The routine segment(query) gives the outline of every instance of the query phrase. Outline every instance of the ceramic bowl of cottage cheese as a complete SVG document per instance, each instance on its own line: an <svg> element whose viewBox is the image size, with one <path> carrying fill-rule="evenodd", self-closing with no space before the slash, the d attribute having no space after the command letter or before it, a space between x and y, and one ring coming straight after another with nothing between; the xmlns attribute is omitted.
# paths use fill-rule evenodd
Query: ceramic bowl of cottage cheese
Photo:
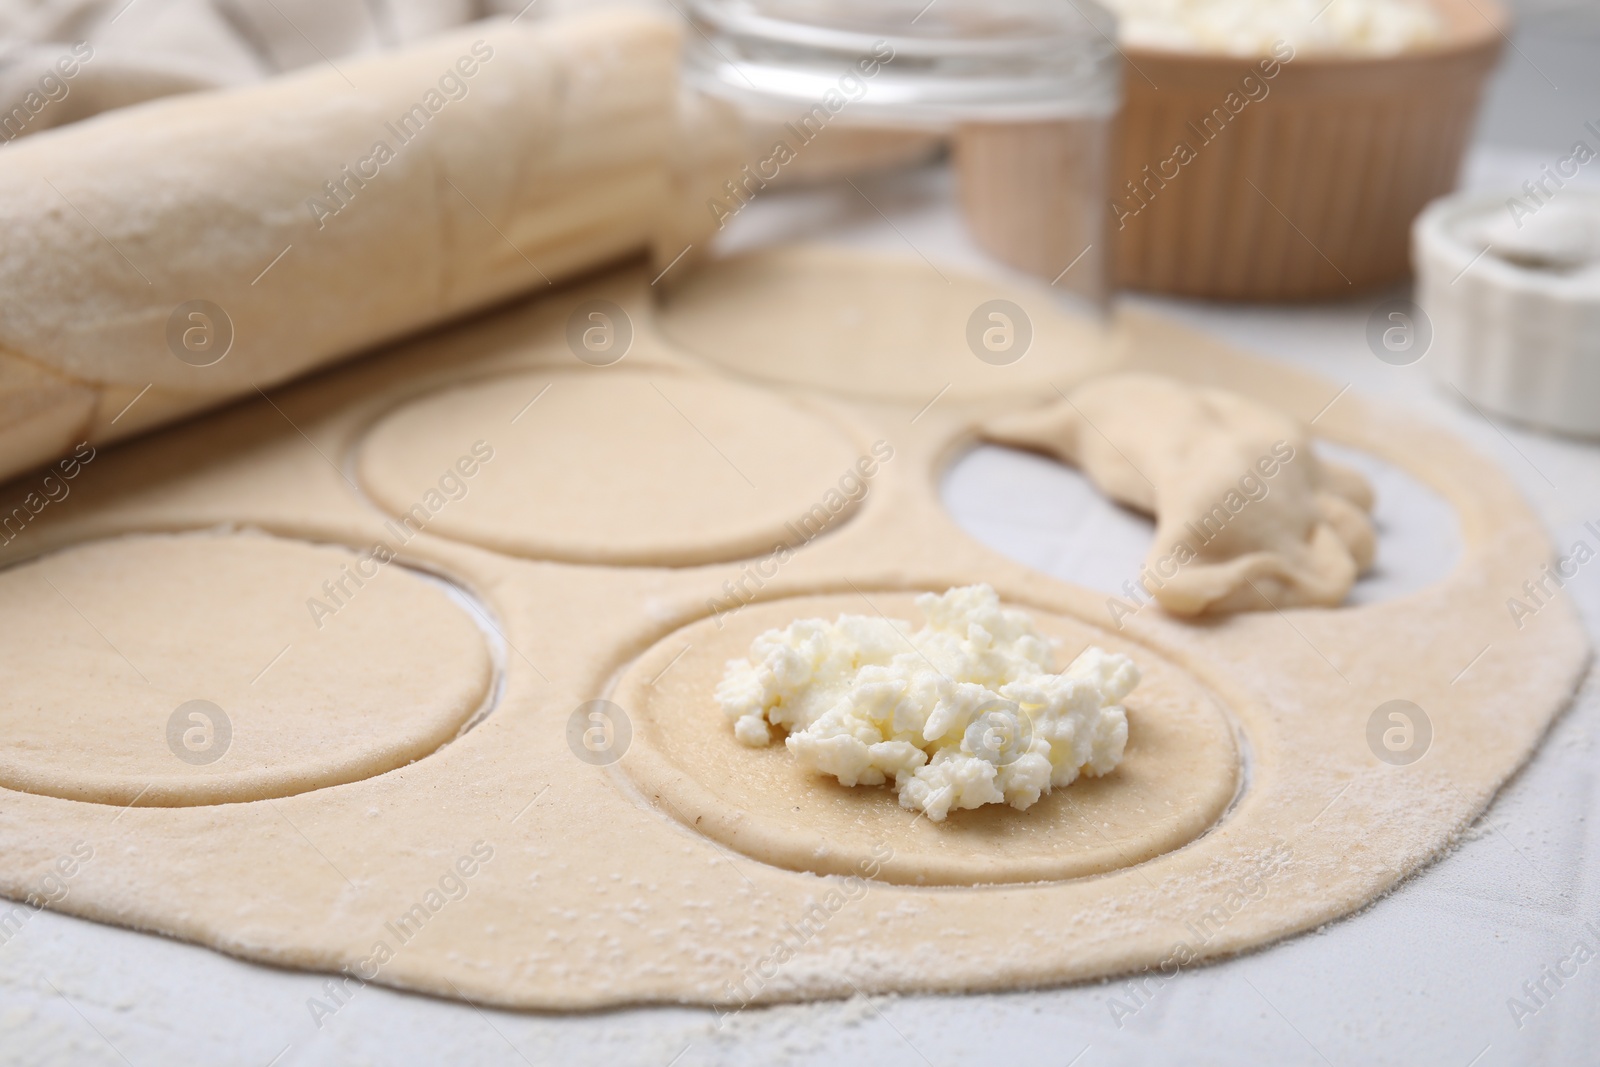
<svg viewBox="0 0 1600 1067"><path fill-rule="evenodd" d="M1399 280L1409 272L1409 225L1427 203L1453 189L1484 85L1503 48L1509 17L1494 0L1106 0L1119 17L1119 38L1127 63L1120 143L1110 209L1116 281L1124 287L1222 299L1295 300L1336 297Z"/></svg>

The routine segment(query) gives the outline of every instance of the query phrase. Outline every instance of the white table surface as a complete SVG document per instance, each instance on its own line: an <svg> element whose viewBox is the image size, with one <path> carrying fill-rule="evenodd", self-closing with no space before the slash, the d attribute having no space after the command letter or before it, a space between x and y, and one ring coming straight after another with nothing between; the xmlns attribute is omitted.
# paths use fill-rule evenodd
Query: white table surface
<svg viewBox="0 0 1600 1067"><path fill-rule="evenodd" d="M1122 983L975 997L888 997L747 1011L723 1023L703 1009L647 1009L574 1016L497 1012L368 986L319 1030L306 1006L326 977L252 965L194 946L43 912L0 949L0 1064L265 1065L590 1063L674 1067L716 1064L870 1062L879 1067L988 1063L1085 1067L1150 1062L1312 1064L1438 1064L1456 1067L1546 1063L1600 1063L1600 959L1588 963L1519 1028L1506 1002L1568 952L1588 921L1600 928L1600 797L1594 788L1600 699L1590 685L1459 848L1360 914L1239 959L1182 973L1119 1028L1110 1007ZM1368 313L1387 293L1300 308L1229 307L1138 297L1137 304L1261 353L1403 404L1419 418L1452 429L1512 474L1564 547L1578 539L1583 521L1600 519L1600 447L1488 422L1436 389L1424 363L1394 368L1374 359L1362 337ZM1072 471L1002 449L983 449L958 462L944 482L946 504L969 531L1002 551L1062 577L1114 589L1137 568L1149 526L1101 501ZM859 182L863 195L844 189L763 196L724 235L728 249L818 234L856 246L916 252L958 267L995 271L971 246L950 206L948 174L931 169L898 178ZM1450 509L1398 471L1368 464L1380 490L1380 573L1357 589L1368 600L1423 583L1447 571L1457 540ZM1468 182L1487 186L1536 174L1542 155L1478 152ZM1582 570L1565 589L1600 633L1600 568Z"/></svg>

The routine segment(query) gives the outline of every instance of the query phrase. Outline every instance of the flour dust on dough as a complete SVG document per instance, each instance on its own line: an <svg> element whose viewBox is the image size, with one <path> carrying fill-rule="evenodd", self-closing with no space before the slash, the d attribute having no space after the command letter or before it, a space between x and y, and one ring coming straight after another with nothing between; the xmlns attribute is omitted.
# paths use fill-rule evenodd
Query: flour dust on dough
<svg viewBox="0 0 1600 1067"><path fill-rule="evenodd" d="M0 786L50 796L115 805L205 805L291 795L375 775L421 758L452 739L486 699L494 670L480 630L440 588L405 569L345 550L252 533L125 536L82 544L0 571L0 673L7 697L0 705Z"/></svg>

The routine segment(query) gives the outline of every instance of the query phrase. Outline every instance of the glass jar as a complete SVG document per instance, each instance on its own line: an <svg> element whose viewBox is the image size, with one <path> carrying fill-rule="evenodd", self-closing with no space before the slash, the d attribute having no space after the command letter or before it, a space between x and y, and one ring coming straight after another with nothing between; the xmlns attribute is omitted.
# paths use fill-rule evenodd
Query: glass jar
<svg viewBox="0 0 1600 1067"><path fill-rule="evenodd" d="M1100 303L1107 293L1107 178L1113 121L1120 102L1121 74L1114 16L1090 0L856 0L690 0L684 78L689 87L731 103L746 120L772 134L772 144L735 176L732 194L778 179L786 168L819 170L807 152L824 129L838 128L828 139L829 166L838 170L915 155L946 137L951 140L963 214L976 243L1000 260Z"/></svg>

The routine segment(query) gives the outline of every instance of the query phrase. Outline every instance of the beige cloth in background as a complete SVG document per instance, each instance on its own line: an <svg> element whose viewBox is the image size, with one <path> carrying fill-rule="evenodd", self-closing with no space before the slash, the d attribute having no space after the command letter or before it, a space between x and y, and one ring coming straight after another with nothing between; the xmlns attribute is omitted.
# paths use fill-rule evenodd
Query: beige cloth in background
<svg viewBox="0 0 1600 1067"><path fill-rule="evenodd" d="M602 7L646 9L668 16L679 14L668 0L53 0L0 0L0 142L161 96L252 82L285 72L403 46L477 20L508 15L520 23ZM829 127L809 150L768 184L799 185L829 181L840 175L919 164L934 156L944 144L944 135L923 130ZM741 163L765 159L783 129L770 117L751 121L745 129ZM93 53L71 78L60 77L56 65L83 41ZM54 71L60 81L40 85Z"/></svg>
<svg viewBox="0 0 1600 1067"><path fill-rule="evenodd" d="M521 22L601 5L581 0L337 0L0 0L0 142L86 118L104 111L178 93L250 83L315 64L336 64L342 59L400 47L480 19L511 14ZM77 69L66 75L61 63Z"/></svg>

